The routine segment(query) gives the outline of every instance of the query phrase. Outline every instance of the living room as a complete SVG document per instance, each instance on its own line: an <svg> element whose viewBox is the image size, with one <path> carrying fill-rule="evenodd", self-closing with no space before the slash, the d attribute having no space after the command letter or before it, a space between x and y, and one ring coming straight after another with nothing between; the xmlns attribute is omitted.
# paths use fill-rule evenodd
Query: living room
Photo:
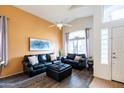
<svg viewBox="0 0 124 93"><path fill-rule="evenodd" d="M0 5L0 15L1 43L1 47L0 75L0 87L3 88L9 87L10 88L44 88L90 88L123 88L124 86L124 76L120 74L123 70L123 62L120 61L120 64L116 64L120 67L115 66L116 55L115 51L121 54L120 57L123 58L123 56L117 47L123 48L120 43L115 42L116 38L113 40L111 40L112 36L118 35L119 36L123 29L122 25L124 24L124 15L121 14L124 9L124 6L117 6L89 5L52 5L54 6L46 5L14 5L16 6L8 5ZM122 16L116 16L117 11L117 14ZM115 28L119 26L121 28ZM120 31L119 35L117 31ZM115 46L112 49L111 46ZM118 78L116 74L119 74ZM101 21L108 21L104 22ZM104 9L104 11L101 10ZM112 18L109 17L112 16ZM119 69L119 71L116 70Z"/></svg>

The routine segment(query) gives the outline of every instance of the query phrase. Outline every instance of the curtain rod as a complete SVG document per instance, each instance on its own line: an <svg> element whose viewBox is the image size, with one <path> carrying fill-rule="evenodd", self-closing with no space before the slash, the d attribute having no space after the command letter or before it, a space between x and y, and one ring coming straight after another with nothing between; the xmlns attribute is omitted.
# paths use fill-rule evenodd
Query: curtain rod
<svg viewBox="0 0 124 93"><path fill-rule="evenodd" d="M6 17L8 19L10 18L7 16L0 16L1 17Z"/></svg>

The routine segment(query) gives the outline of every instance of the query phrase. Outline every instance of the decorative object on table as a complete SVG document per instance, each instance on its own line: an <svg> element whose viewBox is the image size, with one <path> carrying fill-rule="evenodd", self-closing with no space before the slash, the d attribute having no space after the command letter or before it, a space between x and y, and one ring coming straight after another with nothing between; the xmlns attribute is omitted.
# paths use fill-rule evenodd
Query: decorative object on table
<svg viewBox="0 0 124 93"><path fill-rule="evenodd" d="M93 58L91 57L89 57L87 61L88 66L88 70L91 71L93 71Z"/></svg>
<svg viewBox="0 0 124 93"><path fill-rule="evenodd" d="M30 38L30 51L43 50L50 50L51 49L50 46L50 41L46 40L38 39Z"/></svg>

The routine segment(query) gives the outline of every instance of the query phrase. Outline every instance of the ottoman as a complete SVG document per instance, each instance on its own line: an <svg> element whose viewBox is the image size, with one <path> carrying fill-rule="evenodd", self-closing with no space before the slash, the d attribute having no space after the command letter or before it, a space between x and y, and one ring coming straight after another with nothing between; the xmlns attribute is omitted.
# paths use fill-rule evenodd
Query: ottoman
<svg viewBox="0 0 124 93"><path fill-rule="evenodd" d="M57 64L52 64L48 66L46 72L48 77L50 77L58 81L59 82L66 78L66 77L70 76L72 72L72 68L71 65L62 63L55 63Z"/></svg>

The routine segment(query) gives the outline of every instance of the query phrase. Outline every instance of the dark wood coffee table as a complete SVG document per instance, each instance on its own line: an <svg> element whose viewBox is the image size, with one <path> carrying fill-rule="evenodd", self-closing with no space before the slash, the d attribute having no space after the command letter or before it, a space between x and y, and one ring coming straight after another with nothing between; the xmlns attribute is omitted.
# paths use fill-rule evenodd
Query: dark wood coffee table
<svg viewBox="0 0 124 93"><path fill-rule="evenodd" d="M57 64L52 64L47 67L47 72L46 70L47 76L48 76L60 82L61 81L67 77L71 75L72 71L72 69L71 65L62 63L55 63Z"/></svg>

